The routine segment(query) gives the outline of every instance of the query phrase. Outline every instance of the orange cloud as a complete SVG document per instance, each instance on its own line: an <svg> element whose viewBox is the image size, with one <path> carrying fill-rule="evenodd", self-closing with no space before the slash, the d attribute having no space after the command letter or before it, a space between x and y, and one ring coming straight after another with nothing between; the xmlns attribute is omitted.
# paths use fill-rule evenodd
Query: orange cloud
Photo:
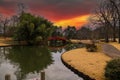
<svg viewBox="0 0 120 80"><path fill-rule="evenodd" d="M79 27L87 23L87 21L90 15L84 15L80 16L70 19L63 20L57 21L53 24L57 26L63 26L61 27L66 28L68 25L73 26Z"/></svg>

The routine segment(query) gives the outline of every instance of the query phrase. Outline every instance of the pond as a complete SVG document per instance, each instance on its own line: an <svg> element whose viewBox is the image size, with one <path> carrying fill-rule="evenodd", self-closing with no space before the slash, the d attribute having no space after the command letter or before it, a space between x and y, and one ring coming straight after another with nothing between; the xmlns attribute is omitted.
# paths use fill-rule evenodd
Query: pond
<svg viewBox="0 0 120 80"><path fill-rule="evenodd" d="M11 76L11 80L38 80L40 77L40 71L45 71L45 80L83 80L83 79L79 77L71 71L66 67L65 67L61 61L61 54L65 52L67 50L69 50L77 47L73 46L70 46L69 44L69 46L62 48L50 48L42 46L22 46L4 47L0 47L0 80L4 80L5 73L6 74L10 74Z"/></svg>

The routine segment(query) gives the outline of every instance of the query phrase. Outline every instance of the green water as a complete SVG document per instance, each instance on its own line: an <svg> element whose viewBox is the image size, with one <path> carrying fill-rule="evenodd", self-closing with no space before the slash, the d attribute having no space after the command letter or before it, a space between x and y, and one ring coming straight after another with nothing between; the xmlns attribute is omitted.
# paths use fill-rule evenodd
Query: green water
<svg viewBox="0 0 120 80"><path fill-rule="evenodd" d="M14 47L0 47L0 80L4 80L5 73L6 74L10 74L12 80L36 80L40 78L40 71L45 71L45 76L46 80L82 80L82 79L65 67L62 63L60 58L62 53L69 49L69 51L71 47L61 48L53 48L51 49L47 47L33 46L19 46Z"/></svg>

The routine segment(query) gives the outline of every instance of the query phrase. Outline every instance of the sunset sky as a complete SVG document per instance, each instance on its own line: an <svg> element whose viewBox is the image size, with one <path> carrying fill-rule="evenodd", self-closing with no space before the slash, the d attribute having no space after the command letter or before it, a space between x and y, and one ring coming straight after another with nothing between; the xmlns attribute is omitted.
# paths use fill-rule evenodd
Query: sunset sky
<svg viewBox="0 0 120 80"><path fill-rule="evenodd" d="M91 12L96 5L97 1L95 0L0 0L0 14L3 14L7 16L11 16L16 14L17 10L17 4L19 3L23 3L28 7L29 11L30 12L37 15L43 16L51 21L56 25L65 27L65 26L69 25L79 27L85 24L86 24L87 20L87 19L89 16Z"/></svg>

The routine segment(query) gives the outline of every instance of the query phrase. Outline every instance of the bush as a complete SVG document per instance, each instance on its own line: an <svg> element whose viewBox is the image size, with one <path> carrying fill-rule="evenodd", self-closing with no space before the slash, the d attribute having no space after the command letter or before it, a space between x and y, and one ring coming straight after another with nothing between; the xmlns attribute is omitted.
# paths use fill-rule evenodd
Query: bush
<svg viewBox="0 0 120 80"><path fill-rule="evenodd" d="M105 77L109 79L110 80L120 80L120 58L116 58L118 59L114 59L109 62L108 63L105 69Z"/></svg>
<svg viewBox="0 0 120 80"><path fill-rule="evenodd" d="M40 36L36 37L34 43L37 44L41 44L42 40L42 38L43 37Z"/></svg>
<svg viewBox="0 0 120 80"><path fill-rule="evenodd" d="M97 46L94 44L86 44L86 48L88 52L96 52L97 50Z"/></svg>

